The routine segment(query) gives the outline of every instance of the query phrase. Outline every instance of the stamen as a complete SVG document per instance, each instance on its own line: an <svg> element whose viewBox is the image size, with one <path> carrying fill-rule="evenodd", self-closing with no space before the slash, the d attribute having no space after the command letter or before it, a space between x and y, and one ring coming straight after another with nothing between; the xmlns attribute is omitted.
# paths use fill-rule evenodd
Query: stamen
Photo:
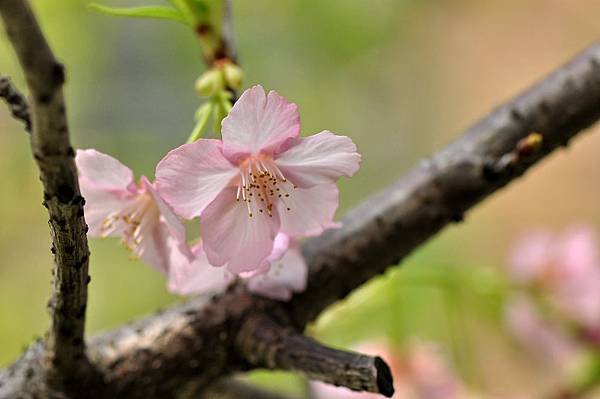
<svg viewBox="0 0 600 399"><path fill-rule="evenodd" d="M286 178L280 169L273 163L272 162L272 166L277 176L282 182L286 182L287 180Z"/></svg>
<svg viewBox="0 0 600 399"><path fill-rule="evenodd" d="M247 204L248 216L251 218L253 216L252 211L250 205L250 200L249 200L245 203Z"/></svg>
<svg viewBox="0 0 600 399"><path fill-rule="evenodd" d="M262 170L265 174L266 175L270 175L269 170L262 161L262 160L259 159L258 161L258 165L262 168Z"/></svg>
<svg viewBox="0 0 600 399"><path fill-rule="evenodd" d="M246 203L247 211L249 217L253 217L253 213L258 209L258 214L267 214L272 218L274 206L281 206L290 211L292 207L284 201L284 198L290 198L292 184L288 185L287 180L283 173L269 157L260 155L256 156L252 156L243 161L240 166L240 180L241 186L237 185L236 200L239 201L240 195ZM254 196L256 207L249 203Z"/></svg>

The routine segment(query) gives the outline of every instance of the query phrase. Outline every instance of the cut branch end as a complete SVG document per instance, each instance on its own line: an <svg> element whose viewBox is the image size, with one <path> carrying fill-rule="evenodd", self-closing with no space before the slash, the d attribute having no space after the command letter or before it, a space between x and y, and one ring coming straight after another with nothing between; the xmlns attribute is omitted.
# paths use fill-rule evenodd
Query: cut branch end
<svg viewBox="0 0 600 399"><path fill-rule="evenodd" d="M363 391L381 394L390 398L394 392L392 375L389 367L383 359L353 352L344 351L328 347L298 333L290 327L284 327L263 315L249 317L240 332L239 344L242 353L252 366L300 372L310 379L348 388L355 391Z"/></svg>

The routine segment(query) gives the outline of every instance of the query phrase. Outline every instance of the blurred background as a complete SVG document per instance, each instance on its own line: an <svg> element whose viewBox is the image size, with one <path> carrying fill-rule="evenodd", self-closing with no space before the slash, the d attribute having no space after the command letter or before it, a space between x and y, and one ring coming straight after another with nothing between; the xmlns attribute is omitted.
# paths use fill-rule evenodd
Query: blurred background
<svg viewBox="0 0 600 399"><path fill-rule="evenodd" d="M352 137L364 157L360 172L351 180L342 180L339 216L371 194L394 181L424 157L444 146L476 119L539 79L600 36L598 0L355 0L333 1L309 0L234 0L234 18L239 60L246 74L245 86L259 83L299 104L304 135L327 129ZM524 349L505 328L505 298L510 286L503 271L511 244L520 232L539 227L559 232L576 223L600 226L600 156L600 131L585 134L466 216L465 223L449 228L406 260L400 268L393 268L323 314L310 332L325 342L342 347L382 341L402 354L415 343L433 343L462 383L482 397L540 397L569 379L571 372ZM169 22L113 18L94 12L82 0L32 1L56 54L67 67L66 95L73 142L77 148L95 148L121 160L138 174L153 177L154 166L168 150L183 143L193 127L193 113L200 103L192 84L204 69L195 37L184 27ZM0 215L0 367L9 363L49 325L46 304L50 294L51 268L50 240L39 180L22 126L11 119L6 107L0 106L0 173L2 195ZM151 268L132 260L117 239L91 239L91 277L88 328L94 334L183 299L166 293L164 278ZM9 75L22 90L26 86L3 31L0 37L0 73ZM297 392L304 389L304 381L288 374L258 372L252 377L259 382ZM143 1L113 1L109 5L137 5Z"/></svg>

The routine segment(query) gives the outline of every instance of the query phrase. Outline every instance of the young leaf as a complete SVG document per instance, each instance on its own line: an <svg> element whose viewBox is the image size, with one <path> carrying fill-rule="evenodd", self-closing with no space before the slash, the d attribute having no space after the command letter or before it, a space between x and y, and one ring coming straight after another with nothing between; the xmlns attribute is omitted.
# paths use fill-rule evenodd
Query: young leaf
<svg viewBox="0 0 600 399"><path fill-rule="evenodd" d="M201 138L207 124L212 111L213 106L212 102L208 102L203 105L196 111L195 118L197 123L194 128L187 141L187 143L192 143Z"/></svg>
<svg viewBox="0 0 600 399"><path fill-rule="evenodd" d="M160 6L146 6L122 8L115 8L102 5L95 3L93 3L88 6L98 11L113 16L130 17L145 18L164 19L176 21L184 24L188 24L186 20L179 10L168 7Z"/></svg>

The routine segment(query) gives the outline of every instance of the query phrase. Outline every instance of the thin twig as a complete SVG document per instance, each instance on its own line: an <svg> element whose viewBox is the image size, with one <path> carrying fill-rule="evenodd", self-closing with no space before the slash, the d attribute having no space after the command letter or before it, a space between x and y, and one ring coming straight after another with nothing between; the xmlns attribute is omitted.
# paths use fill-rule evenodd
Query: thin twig
<svg viewBox="0 0 600 399"><path fill-rule="evenodd" d="M54 259L54 292L49 305L52 321L47 340L47 367L51 381L68 384L81 377L82 365L86 361L84 347L84 332L88 276L88 262L89 254L86 236L87 227L83 215L84 199L80 196L74 159L74 151L70 144L65 106L62 90L64 79L63 67L56 60L26 0L0 0L0 11L8 36L20 62L31 94L32 103L31 113L32 125L31 148L39 170L44 189L44 204L48 209Z"/></svg>
<svg viewBox="0 0 600 399"><path fill-rule="evenodd" d="M232 61L237 63L237 53L236 49L235 40L233 18L233 7L232 0L223 0L224 13L223 17L222 30L223 55Z"/></svg>
<svg viewBox="0 0 600 399"><path fill-rule="evenodd" d="M27 132L31 132L31 121L29 113L29 108L25 98L14 86L8 77L0 76L0 97L4 99L10 110L13 117L25 123L25 129Z"/></svg>

